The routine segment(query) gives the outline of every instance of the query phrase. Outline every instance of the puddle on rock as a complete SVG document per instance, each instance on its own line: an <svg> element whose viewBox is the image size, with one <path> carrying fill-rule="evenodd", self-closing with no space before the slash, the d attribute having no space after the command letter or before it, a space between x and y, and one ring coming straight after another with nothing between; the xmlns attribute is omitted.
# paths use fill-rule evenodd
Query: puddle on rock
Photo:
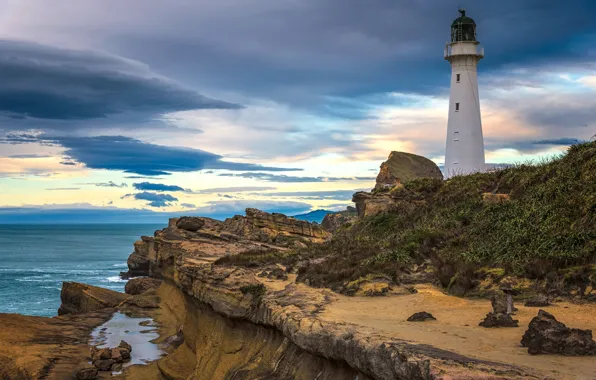
<svg viewBox="0 0 596 380"><path fill-rule="evenodd" d="M131 361L124 363L123 367L127 367L131 365L143 365L158 359L162 357L164 353L157 344L151 342L159 337L154 322L150 318L144 317L131 317L119 312L117 312L112 315L111 319L94 329L91 335L91 339L90 344L98 346L100 348L112 347L117 347L122 339L132 346Z"/></svg>

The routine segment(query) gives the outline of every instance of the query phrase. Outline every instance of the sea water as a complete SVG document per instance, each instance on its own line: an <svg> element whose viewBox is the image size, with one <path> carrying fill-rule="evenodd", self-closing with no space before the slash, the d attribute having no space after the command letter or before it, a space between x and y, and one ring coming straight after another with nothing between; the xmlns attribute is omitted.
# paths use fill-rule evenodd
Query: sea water
<svg viewBox="0 0 596 380"><path fill-rule="evenodd" d="M75 281L103 287L118 291L123 291L125 282L119 278L119 272L127 270L126 260L133 249L133 243L143 235L153 235L154 231L165 226L144 224L138 225L83 225L0 225L0 313L15 313L39 316L55 316L60 303L60 292L63 281Z"/></svg>

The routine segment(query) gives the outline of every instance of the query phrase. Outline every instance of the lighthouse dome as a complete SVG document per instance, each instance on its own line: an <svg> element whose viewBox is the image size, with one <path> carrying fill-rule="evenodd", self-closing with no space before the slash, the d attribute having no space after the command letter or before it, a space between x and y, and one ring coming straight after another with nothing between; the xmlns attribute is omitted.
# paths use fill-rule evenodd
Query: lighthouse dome
<svg viewBox="0 0 596 380"><path fill-rule="evenodd" d="M476 42L476 24L474 20L466 15L466 11L463 9L459 10L461 16L454 20L451 27L451 42Z"/></svg>

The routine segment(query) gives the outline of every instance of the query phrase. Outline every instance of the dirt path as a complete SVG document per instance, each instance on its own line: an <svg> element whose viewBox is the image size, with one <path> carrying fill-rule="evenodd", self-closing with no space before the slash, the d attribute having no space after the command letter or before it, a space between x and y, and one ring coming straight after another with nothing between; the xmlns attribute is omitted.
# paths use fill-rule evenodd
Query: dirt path
<svg viewBox="0 0 596 380"><path fill-rule="evenodd" d="M514 318L519 320L520 328L487 329L477 326L491 308L489 301L463 299L447 295L430 286L422 285L417 287L418 293L404 296L374 297L349 297L338 295L336 300L329 304L321 315L321 319L352 323L382 334L414 343L427 344L474 358L524 367L528 367L551 376L556 379L596 380L596 357L567 357L551 355L530 356L520 344L520 340L530 321L537 313L539 309L516 305L519 309ZM568 326L596 331L596 305L577 305L565 303L559 303L554 306L543 308ZM406 322L407 317L418 311L428 311L436 317L437 321L418 323Z"/></svg>

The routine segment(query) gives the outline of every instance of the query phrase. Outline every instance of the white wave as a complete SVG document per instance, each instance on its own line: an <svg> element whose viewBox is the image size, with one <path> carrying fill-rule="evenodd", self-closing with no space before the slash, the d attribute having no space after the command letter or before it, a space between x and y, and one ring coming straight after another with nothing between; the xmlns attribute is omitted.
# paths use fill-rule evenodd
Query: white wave
<svg viewBox="0 0 596 380"><path fill-rule="evenodd" d="M120 263L118 264L114 264L111 266L119 268L125 268L129 266L125 263Z"/></svg>
<svg viewBox="0 0 596 380"><path fill-rule="evenodd" d="M128 281L121 278L119 277L121 276L112 276L102 280L101 281L101 282L116 283L124 283Z"/></svg>

